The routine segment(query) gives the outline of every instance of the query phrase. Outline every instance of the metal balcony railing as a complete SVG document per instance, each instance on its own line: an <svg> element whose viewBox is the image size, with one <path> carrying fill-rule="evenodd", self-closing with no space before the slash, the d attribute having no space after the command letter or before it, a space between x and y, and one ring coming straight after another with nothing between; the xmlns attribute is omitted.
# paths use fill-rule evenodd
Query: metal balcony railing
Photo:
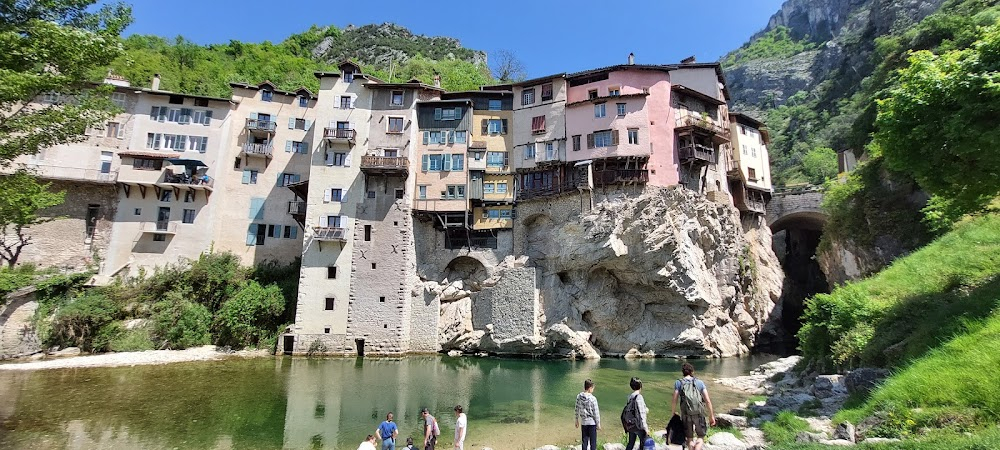
<svg viewBox="0 0 1000 450"><path fill-rule="evenodd" d="M276 124L274 121L268 120L251 119L247 118L245 126L247 130L259 132L274 133L276 129Z"/></svg>
<svg viewBox="0 0 1000 450"><path fill-rule="evenodd" d="M273 145L270 143L244 143L242 149L242 153L249 155L260 155L268 157L272 156L273 152Z"/></svg>
<svg viewBox="0 0 1000 450"><path fill-rule="evenodd" d="M347 238L346 229L337 227L314 227L314 238L323 241L335 241L346 242Z"/></svg>
<svg viewBox="0 0 1000 450"><path fill-rule="evenodd" d="M345 140L354 141L356 134L355 130L351 129L337 128L332 128L328 127L324 129L324 139L333 140Z"/></svg>
<svg viewBox="0 0 1000 450"><path fill-rule="evenodd" d="M305 201L288 201L288 213L294 215L306 215L307 204Z"/></svg>

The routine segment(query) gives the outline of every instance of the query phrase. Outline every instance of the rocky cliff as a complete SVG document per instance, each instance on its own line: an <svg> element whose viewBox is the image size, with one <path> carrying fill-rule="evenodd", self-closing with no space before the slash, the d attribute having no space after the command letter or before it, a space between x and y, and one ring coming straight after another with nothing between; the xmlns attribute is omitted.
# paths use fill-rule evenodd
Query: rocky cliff
<svg viewBox="0 0 1000 450"><path fill-rule="evenodd" d="M789 97L800 91L810 92L836 74L843 79L836 82L855 86L870 73L877 62L873 58L876 38L891 32L904 30L938 9L946 0L788 0L770 19L767 27L753 36L744 48L779 27L788 28L791 39L811 43L810 49L793 55L781 55L738 61L726 65L727 80L733 96L735 108L761 115L763 109L783 104Z"/></svg>
<svg viewBox="0 0 1000 450"><path fill-rule="evenodd" d="M439 331L442 349L475 352L550 354L565 356L596 357L601 354L734 356L748 353L759 340L774 337L781 308L776 308L783 276L770 244L770 231L756 219L741 222L738 210L710 201L698 194L679 188L648 188L639 195L616 194L594 198L593 207L583 209L577 196L527 204L522 227L515 226L515 241L523 238L524 255L510 255L497 265L482 271L465 271L462 280L427 281L421 288L435 296L442 304ZM540 212L532 215L532 205Z"/></svg>

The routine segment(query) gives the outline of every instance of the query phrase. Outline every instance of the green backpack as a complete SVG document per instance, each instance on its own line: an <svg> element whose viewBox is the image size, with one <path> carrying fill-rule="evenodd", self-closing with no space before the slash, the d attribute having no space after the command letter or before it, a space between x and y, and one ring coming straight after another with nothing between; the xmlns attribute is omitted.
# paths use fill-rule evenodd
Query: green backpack
<svg viewBox="0 0 1000 450"><path fill-rule="evenodd" d="M680 397L681 412L683 416L695 416L704 415L705 411L702 393L698 388L696 382L696 378L687 379L683 378L681 379Z"/></svg>

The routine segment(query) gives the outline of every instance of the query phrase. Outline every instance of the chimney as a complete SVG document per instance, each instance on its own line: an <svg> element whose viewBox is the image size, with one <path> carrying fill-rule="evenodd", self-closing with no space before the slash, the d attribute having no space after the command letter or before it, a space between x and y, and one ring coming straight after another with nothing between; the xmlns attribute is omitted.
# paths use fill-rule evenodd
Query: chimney
<svg viewBox="0 0 1000 450"><path fill-rule="evenodd" d="M628 65L634 65L635 63L635 58L634 53L633 53L630 52L629 56L628 54Z"/></svg>
<svg viewBox="0 0 1000 450"><path fill-rule="evenodd" d="M433 82L434 86L440 88L441 84L441 79L440 75L436 74L435 74L433 78Z"/></svg>
<svg viewBox="0 0 1000 450"><path fill-rule="evenodd" d="M696 57L692 55L686 58L681 61L681 64L691 64L696 62Z"/></svg>
<svg viewBox="0 0 1000 450"><path fill-rule="evenodd" d="M153 79L151 85L151 89L155 91L159 90L160 82L160 75L158 74L154 74Z"/></svg>

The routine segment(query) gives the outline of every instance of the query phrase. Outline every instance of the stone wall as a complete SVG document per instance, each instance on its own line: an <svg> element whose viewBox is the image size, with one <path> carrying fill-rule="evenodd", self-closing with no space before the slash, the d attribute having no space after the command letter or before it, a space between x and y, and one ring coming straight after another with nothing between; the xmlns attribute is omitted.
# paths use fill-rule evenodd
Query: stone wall
<svg viewBox="0 0 1000 450"><path fill-rule="evenodd" d="M6 304L0 308L0 360L34 354L42 350L40 341L31 320L38 306L33 288L22 290L9 294L4 302L0 300L0 304Z"/></svg>
<svg viewBox="0 0 1000 450"><path fill-rule="evenodd" d="M65 200L63 204L44 210L41 215L55 220L30 227L31 243L24 248L18 263L32 263L45 267L57 267L76 270L100 263L105 260L108 247L111 237L112 223L116 213L117 197L114 186L109 184L79 183L63 181L52 181L51 191L65 191ZM92 238L87 235L87 219L89 205L96 205L98 209Z"/></svg>
<svg viewBox="0 0 1000 450"><path fill-rule="evenodd" d="M535 337L539 336L537 294L535 288L535 268L523 267L504 270L500 279L494 286L484 288L473 301L472 320L475 329L485 329L488 325L492 325L492 338L496 341L506 341L515 339L519 336L528 336Z"/></svg>

